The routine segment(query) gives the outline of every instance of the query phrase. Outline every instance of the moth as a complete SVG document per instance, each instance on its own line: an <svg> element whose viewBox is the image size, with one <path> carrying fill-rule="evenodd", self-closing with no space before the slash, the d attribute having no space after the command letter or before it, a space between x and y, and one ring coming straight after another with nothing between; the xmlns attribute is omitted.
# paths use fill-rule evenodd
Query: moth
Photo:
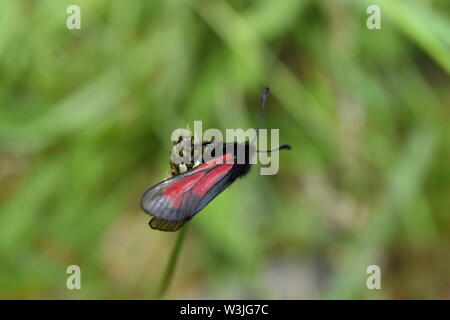
<svg viewBox="0 0 450 320"><path fill-rule="evenodd" d="M152 229L164 231L177 231L189 220L237 179L246 175L250 170L252 157L258 152L270 152L292 148L285 144L271 150L257 150L254 142L246 141L241 143L235 142L222 143L222 142L202 142L202 150L209 147L212 149L211 156L207 161L202 161L196 165L190 164L182 164L178 167L172 163L172 172L173 176L149 188L143 195L141 199L141 208L152 217L149 224ZM259 118L258 133L262 123L264 108L269 92L269 88L265 88L261 100L261 106ZM179 144L194 144L192 138L180 136ZM214 151L218 149L222 151L215 156Z"/></svg>

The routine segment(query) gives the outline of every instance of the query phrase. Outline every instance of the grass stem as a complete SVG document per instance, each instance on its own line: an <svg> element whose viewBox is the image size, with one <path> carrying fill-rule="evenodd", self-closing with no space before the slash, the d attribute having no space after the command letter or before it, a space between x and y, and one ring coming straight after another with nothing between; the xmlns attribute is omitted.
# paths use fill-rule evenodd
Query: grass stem
<svg viewBox="0 0 450 320"><path fill-rule="evenodd" d="M154 299L162 299L166 293L173 277L175 269L178 259L181 248L184 242L185 236L189 223L186 223L181 229L178 234L174 248L173 248L168 262L165 269L163 277L161 280L160 285Z"/></svg>

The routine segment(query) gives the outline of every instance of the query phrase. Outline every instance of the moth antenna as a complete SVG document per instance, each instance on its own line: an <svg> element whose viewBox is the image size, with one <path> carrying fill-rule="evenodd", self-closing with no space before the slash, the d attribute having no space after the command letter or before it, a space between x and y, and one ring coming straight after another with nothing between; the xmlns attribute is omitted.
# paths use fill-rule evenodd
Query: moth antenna
<svg viewBox="0 0 450 320"><path fill-rule="evenodd" d="M277 148L276 148L269 150L257 150L258 153L268 153L276 151L285 149L290 150L292 149L290 145L286 144L284 144L282 145Z"/></svg>
<svg viewBox="0 0 450 320"><path fill-rule="evenodd" d="M257 134L253 142L254 144L255 139L259 136L259 132L262 127L262 123L264 118L264 113L266 101L270 92L270 88L269 87L265 87L261 97L260 111L259 118L257 133ZM256 152L261 153L267 153L284 149L291 150L291 146L287 144L284 144L276 148L269 150L256 150Z"/></svg>
<svg viewBox="0 0 450 320"><path fill-rule="evenodd" d="M263 92L261 99L260 109L260 113L259 118L257 135L259 135L259 131L262 127L262 121L263 123L265 105L267 98L270 92L270 91L269 87L266 87Z"/></svg>
<svg viewBox="0 0 450 320"><path fill-rule="evenodd" d="M265 104L270 91L269 87L265 87L261 97L260 110L257 130L256 135L251 143L255 143L255 141L259 136L259 132L262 127L263 118L264 114Z"/></svg>

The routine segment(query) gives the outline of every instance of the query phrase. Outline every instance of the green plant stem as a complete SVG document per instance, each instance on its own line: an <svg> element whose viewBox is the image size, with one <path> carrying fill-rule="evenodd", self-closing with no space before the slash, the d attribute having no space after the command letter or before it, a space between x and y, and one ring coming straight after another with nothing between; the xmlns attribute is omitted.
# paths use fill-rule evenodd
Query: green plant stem
<svg viewBox="0 0 450 320"><path fill-rule="evenodd" d="M168 262L165 269L163 277L161 280L160 285L156 294L155 298L160 300L164 296L170 284L173 277L178 258L185 236L189 223L186 223L181 229L178 234L174 248L173 248Z"/></svg>

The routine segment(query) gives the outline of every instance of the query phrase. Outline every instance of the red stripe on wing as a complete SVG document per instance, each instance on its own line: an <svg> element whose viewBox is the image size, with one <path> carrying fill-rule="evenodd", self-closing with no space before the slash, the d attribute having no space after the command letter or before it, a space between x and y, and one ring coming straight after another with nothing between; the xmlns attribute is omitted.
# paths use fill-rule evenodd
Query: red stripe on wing
<svg viewBox="0 0 450 320"><path fill-rule="evenodd" d="M207 169L213 167L214 165L221 164L232 164L233 162L233 155L229 153L227 154L226 154L221 157L215 158L209 161L194 168L195 171Z"/></svg>
<svg viewBox="0 0 450 320"><path fill-rule="evenodd" d="M228 173L233 165L234 164L220 164L209 172L209 173L202 178L201 181L194 186L192 191L202 197L209 191L212 186L216 183L224 176Z"/></svg>
<svg viewBox="0 0 450 320"><path fill-rule="evenodd" d="M163 195L171 200L171 207L177 208L180 206L184 196L184 193L190 190L205 174L205 172L200 172L187 176L184 178L171 184L164 190Z"/></svg>
<svg viewBox="0 0 450 320"><path fill-rule="evenodd" d="M163 196L171 200L171 208L179 208L181 205L184 198L191 191L201 197L203 197L211 188L216 183L230 171L233 165L233 157L230 153L223 156L212 160L200 165L193 169L195 171L199 171L174 182L165 189L163 193Z"/></svg>

